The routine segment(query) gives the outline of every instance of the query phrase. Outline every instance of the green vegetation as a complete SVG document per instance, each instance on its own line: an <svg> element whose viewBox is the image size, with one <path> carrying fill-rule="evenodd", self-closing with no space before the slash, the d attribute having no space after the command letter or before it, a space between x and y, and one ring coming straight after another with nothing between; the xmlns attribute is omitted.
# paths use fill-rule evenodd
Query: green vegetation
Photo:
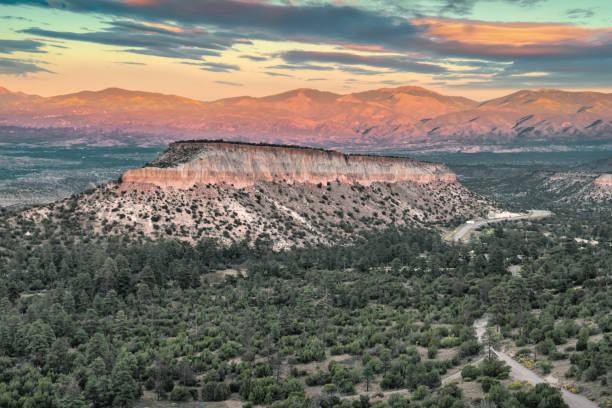
<svg viewBox="0 0 612 408"><path fill-rule="evenodd" d="M372 234L351 246L315 247L272 252L270 243L260 240L253 248L240 243L225 248L205 240L195 245L174 241L131 241L84 242L48 236L33 224L24 232L0 228L0 308L0 407L127 407L143 397L178 402L240 400L247 404L279 407L466 407L479 401L501 407L563 407L558 390L548 386L511 385L507 367L494 359L475 360L487 355L487 345L503 343L541 374L547 369L555 373L560 362L570 362L562 380L604 402L608 397L611 366L610 272L612 268L612 220L563 216L539 221L497 225L493 231L464 246L452 246L442 241L436 232L423 230L389 231ZM477 341L472 321L489 312L493 332L483 347ZM445 377L460 371L463 382L442 383ZM521 265L521 273L515 276L506 269L511 265ZM463 387L471 382L478 384L475 396ZM574 237L599 241L597 245L575 241Z"/></svg>

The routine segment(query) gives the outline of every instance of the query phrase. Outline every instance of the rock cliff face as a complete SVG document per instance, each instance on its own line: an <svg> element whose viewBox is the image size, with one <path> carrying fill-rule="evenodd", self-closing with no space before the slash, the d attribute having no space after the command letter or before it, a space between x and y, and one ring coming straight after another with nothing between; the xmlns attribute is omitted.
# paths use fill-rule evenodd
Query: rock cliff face
<svg viewBox="0 0 612 408"><path fill-rule="evenodd" d="M351 242L369 231L392 227L403 228L445 225L454 220L483 217L490 211L499 209L485 198L471 192L455 180L455 175L442 165L401 158L342 154L338 152L307 148L212 141L176 142L144 168L125 172L120 182L113 182L53 204L24 211L20 216L45 225L64 225L57 220L70 219L73 232L94 239L111 236L158 239L178 239L197 242L203 239L213 239L227 246L236 242L271 244L275 249ZM16 225L19 221L16 217L12 222Z"/></svg>
<svg viewBox="0 0 612 408"><path fill-rule="evenodd" d="M603 174L597 178L594 182L597 185L612 188L612 174Z"/></svg>
<svg viewBox="0 0 612 408"><path fill-rule="evenodd" d="M337 181L350 184L356 183L367 186L375 182L386 182L391 183L409 181L421 184L438 182L451 183L456 181L456 176L442 164L422 162L406 158L358 155L348 155L333 151L297 147L204 141L175 142L150 164L142 168L127 171L122 177L122 183L139 183L179 189L190 188L198 184L231 184L238 188L251 186L258 182L310 183L315 184Z"/></svg>

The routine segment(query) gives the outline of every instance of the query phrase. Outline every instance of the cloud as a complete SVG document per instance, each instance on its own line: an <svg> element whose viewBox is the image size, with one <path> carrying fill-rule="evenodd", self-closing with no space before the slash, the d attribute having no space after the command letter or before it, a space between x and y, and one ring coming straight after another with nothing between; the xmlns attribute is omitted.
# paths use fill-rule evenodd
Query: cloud
<svg viewBox="0 0 612 408"><path fill-rule="evenodd" d="M466 15L470 14L476 2L475 0L447 0L440 8L440 13L443 14Z"/></svg>
<svg viewBox="0 0 612 408"><path fill-rule="evenodd" d="M517 59L567 57L574 57L590 55L597 56L608 55L612 49L612 28L590 28L551 23L496 23L480 21L444 19L436 18L413 19L414 24L421 26L425 29L421 48L435 54L449 56L480 58L511 61Z"/></svg>
<svg viewBox="0 0 612 408"><path fill-rule="evenodd" d="M61 8L70 11L127 18L159 24L148 28L152 30L165 30L161 25L171 21L175 22L174 27L180 25L183 30L189 27L211 26L241 34L243 38L283 41L288 40L307 42L343 43L359 45L370 45L374 44L391 49L408 49L419 30L407 20L354 6L336 6L329 4L298 4L286 5L257 1L215 0L188 1L180 0L158 0L145 3L107 0L0 0L0 4L28 5L52 8Z"/></svg>
<svg viewBox="0 0 612 408"><path fill-rule="evenodd" d="M219 84L230 86L243 86L245 85L241 83L226 81L218 80L216 81L212 81L218 84Z"/></svg>
<svg viewBox="0 0 612 408"><path fill-rule="evenodd" d="M293 76L291 75L280 73L268 71L265 71L267 72L263 72L267 75L277 77L287 77L292 78Z"/></svg>
<svg viewBox="0 0 612 408"><path fill-rule="evenodd" d="M413 19L413 24L425 27L425 37L444 41L483 45L513 45L517 47L529 45L556 44L571 41L589 41L608 36L612 33L609 29L595 29L552 23L503 23L468 20L461 20L434 18Z"/></svg>
<svg viewBox="0 0 612 408"><path fill-rule="evenodd" d="M405 82L393 80L382 80L384 81L380 81L380 84L395 86L400 86L405 85Z"/></svg>
<svg viewBox="0 0 612 408"><path fill-rule="evenodd" d="M146 66L147 64L140 62L121 61L116 61L115 64L126 65L142 66Z"/></svg>
<svg viewBox="0 0 612 408"><path fill-rule="evenodd" d="M474 7L478 2L482 2L482 0L444 0L438 12L443 15L449 14L465 16L471 14ZM516 4L522 7L528 7L533 6L547 0L503 0L507 3Z"/></svg>
<svg viewBox="0 0 612 408"><path fill-rule="evenodd" d="M205 56L219 56L223 50L227 49L240 40L225 34L219 35L203 32L187 32L169 31L158 25L151 27L144 24L124 21L109 22L110 27L104 31L86 32L75 32L57 31L38 28L32 28L21 30L22 33L43 37L85 42L122 47L126 47L124 51L132 53L170 58L198 60Z"/></svg>
<svg viewBox="0 0 612 408"><path fill-rule="evenodd" d="M10 40L0 39L0 53L7 54L11 54L15 52L41 53L45 53L46 51L39 49L47 44L37 41L28 39L22 40Z"/></svg>
<svg viewBox="0 0 612 408"><path fill-rule="evenodd" d="M331 71L335 69L334 67L317 65L302 63L296 64L279 64L267 67L269 69L289 70L292 71L304 70L325 71Z"/></svg>
<svg viewBox="0 0 612 408"><path fill-rule="evenodd" d="M265 61L269 59L267 58L262 56L246 55L241 55L240 58L248 59L252 61L260 62L261 61Z"/></svg>
<svg viewBox="0 0 612 408"><path fill-rule="evenodd" d="M593 9L591 8L574 8L572 9L568 9L565 14L569 17L573 19L583 18L586 19L593 17L595 13Z"/></svg>
<svg viewBox="0 0 612 408"><path fill-rule="evenodd" d="M21 16L10 16L6 15L8 16L0 16L0 19L8 20L25 21L33 21L29 19Z"/></svg>
<svg viewBox="0 0 612 408"><path fill-rule="evenodd" d="M238 65L202 60L207 56L218 56L240 44L246 45L255 39L281 43L294 42L341 47L341 51L287 51L278 55L283 62L266 68L278 76L281 72L341 70L348 73L366 75L405 72L433 75L435 80L496 82L501 86L509 81L516 81L533 72L544 72L550 74L533 80L603 83L612 53L612 28L589 28L566 24L542 23L504 23L422 16L439 14L469 15L477 2L490 2L494 0L440 0L425 2L409 2L398 0L380 0L362 1L358 7L353 1L326 5L318 0L200 0L196 1L174 0L0 0L0 4L23 5L67 10L77 13L87 13L110 20L105 29L87 32L71 32L30 28L21 33L42 37L94 43L122 47L125 52L191 61L203 70L215 72L231 72L241 70ZM590 18L595 14L590 8L572 8L565 13L572 18ZM522 8L537 5L543 0L499 0ZM264 61L272 56L251 55L241 49L243 60Z"/></svg>
<svg viewBox="0 0 612 408"><path fill-rule="evenodd" d="M427 73L442 73L447 71L446 68L433 64L424 62L416 61L410 58L398 55L389 56L385 55L364 55L345 52L326 52L304 51L293 50L279 54L283 60L289 63L298 64L311 62L340 64L344 66L349 65L361 65L380 68L385 68L400 72Z"/></svg>
<svg viewBox="0 0 612 408"><path fill-rule="evenodd" d="M28 74L44 72L49 73L54 73L38 65L36 61L28 60L24 60L0 57L0 74L4 75L27 76Z"/></svg>
<svg viewBox="0 0 612 408"><path fill-rule="evenodd" d="M215 72L223 72L240 71L241 68L238 65L222 63L210 62L197 62L199 63L191 62L183 62L183 64L190 65L198 66L201 70Z"/></svg>

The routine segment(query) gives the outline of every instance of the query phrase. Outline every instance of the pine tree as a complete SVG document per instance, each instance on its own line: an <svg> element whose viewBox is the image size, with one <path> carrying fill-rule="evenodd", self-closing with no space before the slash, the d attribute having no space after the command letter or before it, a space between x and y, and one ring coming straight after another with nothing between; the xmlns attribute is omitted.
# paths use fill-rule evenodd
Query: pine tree
<svg viewBox="0 0 612 408"><path fill-rule="evenodd" d="M111 377L111 382L113 394L113 405L124 408L128 406L131 402L136 400L139 396L139 388L132 375L129 363L126 359L120 358L113 369Z"/></svg>

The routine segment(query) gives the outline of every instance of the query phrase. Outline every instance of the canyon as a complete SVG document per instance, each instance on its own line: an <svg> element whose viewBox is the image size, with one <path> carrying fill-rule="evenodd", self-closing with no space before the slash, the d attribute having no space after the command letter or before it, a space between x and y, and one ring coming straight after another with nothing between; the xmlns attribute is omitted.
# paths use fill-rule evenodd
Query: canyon
<svg viewBox="0 0 612 408"><path fill-rule="evenodd" d="M593 92L572 92L552 89L522 90L503 97L481 102L458 96L449 96L419 87L404 86L344 94L340 94L312 89L299 89L264 97L243 96L205 102L178 96L113 88L48 97L29 95L0 88L0 125L6 127L49 129L66 128L67 134L62 143L86 143L100 146L119 145L160 146L184 138L202 138L303 145L336 149L371 151L392 148L472 151L514 149L563 149L569 146L597 146L601 148L612 148L609 135L612 131L612 94ZM20 140L18 129L14 140Z"/></svg>

